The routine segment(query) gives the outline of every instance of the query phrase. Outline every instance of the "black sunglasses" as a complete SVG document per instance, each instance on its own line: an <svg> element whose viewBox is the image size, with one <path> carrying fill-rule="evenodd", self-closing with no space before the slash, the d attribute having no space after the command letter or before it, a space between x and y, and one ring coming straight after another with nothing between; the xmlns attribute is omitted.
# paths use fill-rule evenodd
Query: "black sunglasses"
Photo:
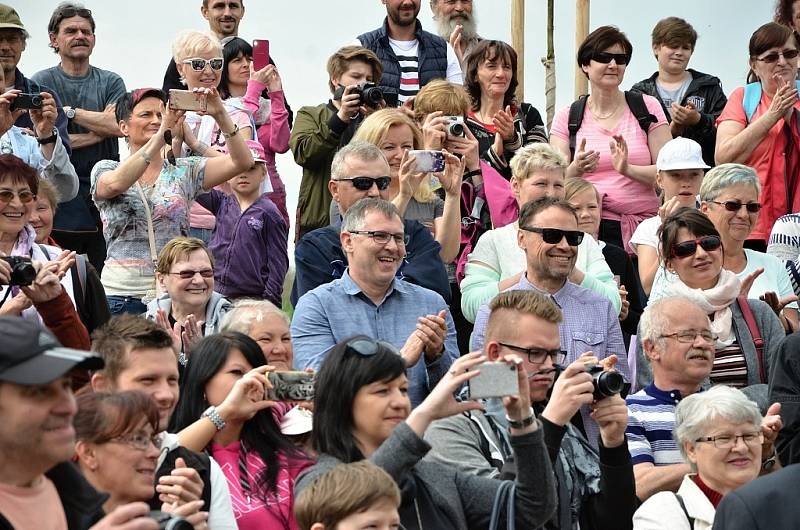
<svg viewBox="0 0 800 530"><path fill-rule="evenodd" d="M749 213L758 213L762 206L759 202L743 203L739 201L733 201L733 200L721 202L712 200L708 202L711 202L720 205L724 206L726 210L733 212L737 212L744 206Z"/></svg>
<svg viewBox="0 0 800 530"><path fill-rule="evenodd" d="M380 352L382 348L385 349L400 356L400 353L395 346L387 342L383 341L368 339L354 339L347 342L346 345L345 353L348 354L354 353L362 357L368 357L373 356Z"/></svg>
<svg viewBox="0 0 800 530"><path fill-rule="evenodd" d="M391 181L391 176L372 177L362 176L358 176L356 177L350 177L334 179L337 181L350 181L355 188L360 191L367 191L372 188L373 185L377 186L378 190L382 191L387 189Z"/></svg>
<svg viewBox="0 0 800 530"><path fill-rule="evenodd" d="M797 58L800 53L797 49L792 49L790 50L785 50L781 52L773 52L763 57L756 59L767 63L776 63L781 55L788 61Z"/></svg>
<svg viewBox="0 0 800 530"><path fill-rule="evenodd" d="M584 238L584 232L571 230L565 230L553 228L545 228L525 226L520 226L520 229L525 231L537 233L541 235L544 242L550 244L559 244L563 238L566 238L568 246L576 246L580 245Z"/></svg>
<svg viewBox="0 0 800 530"><path fill-rule="evenodd" d="M695 255L698 244L704 251L709 252L714 251L720 248L722 244L720 237L713 235L709 235L697 239L675 244L672 247L672 256L680 259Z"/></svg>
<svg viewBox="0 0 800 530"><path fill-rule="evenodd" d="M591 56L591 60L593 60L599 63L606 64L610 63L613 59L618 65L626 65L630 62L631 56L630 54L622 53L596 52Z"/></svg>

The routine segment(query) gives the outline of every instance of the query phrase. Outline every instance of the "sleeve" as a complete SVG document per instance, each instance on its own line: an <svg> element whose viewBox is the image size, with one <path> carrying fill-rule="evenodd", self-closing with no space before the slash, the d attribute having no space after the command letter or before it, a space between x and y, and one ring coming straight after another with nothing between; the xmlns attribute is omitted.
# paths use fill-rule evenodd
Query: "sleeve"
<svg viewBox="0 0 800 530"><path fill-rule="evenodd" d="M643 94L643 98L646 106L650 113L657 118L655 123L651 123L648 129L648 134L658 127L668 125L665 112L663 107L656 97Z"/></svg>
<svg viewBox="0 0 800 530"><path fill-rule="evenodd" d="M771 232L767 249L767 254L774 256L783 261L793 261L800 256L800 215L796 214L790 214L778 218L774 224Z"/></svg>
<svg viewBox="0 0 800 530"><path fill-rule="evenodd" d="M216 215L220 208L224 197L224 193L215 189L210 190L200 194L196 197L195 201L204 208Z"/></svg>
<svg viewBox="0 0 800 530"><path fill-rule="evenodd" d="M607 298L612 304L618 315L621 308L621 301L616 283L614 282L613 275L606 261L598 244L591 238L589 244L585 245L586 253L586 257L584 261L587 269L583 271L585 275L581 287L589 289Z"/></svg>
<svg viewBox="0 0 800 530"><path fill-rule="evenodd" d="M327 123L318 122L312 112L318 110L313 107L302 107L298 112L289 142L295 162L302 167L317 168L326 162L338 147L339 141L346 126L334 113ZM336 130L331 129L329 124L333 124Z"/></svg>
<svg viewBox="0 0 800 530"><path fill-rule="evenodd" d="M287 152L289 148L290 131L289 118L289 114L285 102L284 91L269 92L271 104L271 110L270 123L263 126L268 126L268 136L259 134L259 138L267 151L279 154Z"/></svg>
<svg viewBox="0 0 800 530"><path fill-rule="evenodd" d="M453 363L460 355L457 339L455 325L449 310L443 300L441 300L442 305L440 310L444 309L446 313L447 333L444 344L444 352L432 363L426 363L426 367L428 383L428 392L432 391L442 378Z"/></svg>
<svg viewBox="0 0 800 530"><path fill-rule="evenodd" d="M538 417L543 424L543 434L551 465L556 465L561 446L562 441L567 431L567 427L554 424L542 416Z"/></svg>
<svg viewBox="0 0 800 530"><path fill-rule="evenodd" d="M407 281L439 293L448 305L451 299L450 285L445 267L440 257L441 246L433 237L428 229L421 223L414 221L404 223L406 231L410 236L406 259L401 267L400 272Z"/></svg>
<svg viewBox="0 0 800 530"><path fill-rule="evenodd" d="M622 530L629 530L633 527L631 522L639 502L636 496L635 481L630 454L626 442L615 448L605 448L600 440L599 446L600 468L600 485L598 493L587 498L583 511L593 523L595 528L612 528Z"/></svg>
<svg viewBox="0 0 800 530"><path fill-rule="evenodd" d="M615 310L611 304L608 304L607 318L606 345L606 350L607 356L611 354L617 354L618 361L614 368L623 375L628 382L632 382L632 377L630 373L627 353L622 334L620 322L618 318L619 311Z"/></svg>
<svg viewBox="0 0 800 530"><path fill-rule="evenodd" d="M550 132L550 137L555 136L563 140L569 141L568 118L570 106L568 106L556 112L556 113L552 122Z"/></svg>
<svg viewBox="0 0 800 530"><path fill-rule="evenodd" d="M321 302L316 293L309 293L300 299L295 308L291 324L291 332L294 354L294 368L299 369L311 368L318 371L327 353L336 343L330 324Z"/></svg>
<svg viewBox="0 0 800 530"><path fill-rule="evenodd" d="M756 513L748 507L741 495L735 491L724 496L717 508L714 519L714 528L718 528L722 530L755 530L761 528L759 521L756 517ZM657 528L663 528L663 525Z"/></svg>
<svg viewBox="0 0 800 530"><path fill-rule="evenodd" d="M716 124L718 119L727 103L727 98L718 79L717 84L711 88L707 94L703 110L700 114L700 121L689 129L689 136L698 141L701 145L706 141L710 142L714 140L716 136Z"/></svg>
<svg viewBox="0 0 800 530"><path fill-rule="evenodd" d="M467 320L477 324L477 319L481 306L499 293L498 283L500 280L500 273L493 270L482 265L467 263L465 270L465 276L460 285L461 293L461 305L462 313Z"/></svg>
<svg viewBox="0 0 800 530"><path fill-rule="evenodd" d="M689 523L673 492L660 492L649 498L635 513L632 520L634 530L661 530L668 527L672 530L690 530ZM717 519L715 516L714 527L717 528ZM729 527L720 527L726 529Z"/></svg>
<svg viewBox="0 0 800 530"><path fill-rule="evenodd" d="M744 87L737 87L730 95L721 113L715 122L717 126L724 121L734 121L739 123L746 128L747 124L747 118L743 106Z"/></svg>
<svg viewBox="0 0 800 530"><path fill-rule="evenodd" d="M88 331L81 321L73 304L66 291L62 289L61 293L54 299L44 302L34 304L44 324L59 340L61 344L65 347L88 351L92 349Z"/></svg>
<svg viewBox="0 0 800 530"><path fill-rule="evenodd" d="M311 239L316 234L312 232L303 236L295 248L295 276L291 296L291 303L296 306L300 298L308 292L321 285L329 283L334 279L332 265L320 246L323 242L318 238Z"/></svg>
<svg viewBox="0 0 800 530"><path fill-rule="evenodd" d="M244 109L249 113L254 116L259 109L259 106L261 94L265 88L265 85L259 81L251 78L247 81L246 92L242 100Z"/></svg>
<svg viewBox="0 0 800 530"><path fill-rule="evenodd" d="M533 143L548 143L548 138L546 129L540 113L536 108L531 105L525 104L526 110L523 115L523 132L522 145L527 145ZM507 157L509 160L511 157Z"/></svg>
<svg viewBox="0 0 800 530"><path fill-rule="evenodd" d="M480 307L476 314L470 345L471 351L482 350L485 342L485 333L490 313L488 303L483 303Z"/></svg>
<svg viewBox="0 0 800 530"><path fill-rule="evenodd" d="M659 243L657 235L657 231L653 231L651 223L646 220L637 226L630 240L631 246L636 250L637 245L643 245L652 247L658 249Z"/></svg>
<svg viewBox="0 0 800 530"><path fill-rule="evenodd" d="M769 403L777 402L781 404L781 416L783 420L783 428L779 431L776 443L776 447L783 465L788 465L800 462L800 353L800 334L794 334L787 337L778 348L775 355L775 361L770 374L769 383Z"/></svg>
<svg viewBox="0 0 800 530"><path fill-rule="evenodd" d="M432 422L425 433L424 439L431 445L432 449L426 458L468 474L490 478L498 478L499 470L494 467L484 454L481 448L483 435L477 425L464 414L460 414Z"/></svg>
<svg viewBox="0 0 800 530"><path fill-rule="evenodd" d="M646 436L646 429L643 423L631 408L629 403L628 425L626 429L626 435L628 447L631 455L631 460L633 464L646 463L655 463L651 445Z"/></svg>
<svg viewBox="0 0 800 530"><path fill-rule="evenodd" d="M118 74L112 74L108 80L108 91L105 105L115 104L127 91L124 81Z"/></svg>
<svg viewBox="0 0 800 530"><path fill-rule="evenodd" d="M454 49L449 42L446 43L447 49L447 66L446 77L448 82L458 85L463 85L463 76L461 67Z"/></svg>
<svg viewBox="0 0 800 530"><path fill-rule="evenodd" d="M228 530L237 530L238 528L234 514L226 477L223 473L219 465L213 458L209 458L210 464L211 497L208 509L208 522L209 528Z"/></svg>
<svg viewBox="0 0 800 530"><path fill-rule="evenodd" d="M98 204L104 202L104 200L98 199L95 196L98 181L104 173L115 170L119 164L119 162L112 160L101 160L96 163L91 171L90 180L90 193L95 203Z"/></svg>
<svg viewBox="0 0 800 530"><path fill-rule="evenodd" d="M39 170L41 177L53 184L57 191L62 203L73 199L77 196L79 187L78 177L74 167L70 160L69 155L65 146L60 140L60 131L58 131L53 153L51 160L47 160L41 155ZM40 150L37 149L37 153L41 154Z"/></svg>
<svg viewBox="0 0 800 530"><path fill-rule="evenodd" d="M264 240L265 240L269 266L268 275L266 279L263 297L272 301L276 306L280 307L284 280L289 266L287 242L288 238L288 227L276 207L273 212L266 218L262 228Z"/></svg>

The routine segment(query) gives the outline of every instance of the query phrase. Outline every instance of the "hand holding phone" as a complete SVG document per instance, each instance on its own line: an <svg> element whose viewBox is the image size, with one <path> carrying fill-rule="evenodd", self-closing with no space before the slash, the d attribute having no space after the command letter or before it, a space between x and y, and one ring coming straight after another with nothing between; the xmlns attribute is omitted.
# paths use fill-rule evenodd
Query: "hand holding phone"
<svg viewBox="0 0 800 530"><path fill-rule="evenodd" d="M475 367L480 373L468 381L469 393L470 399L501 397L519 394L519 384L517 372L517 365L501 361L499 362L486 362Z"/></svg>
<svg viewBox="0 0 800 530"><path fill-rule="evenodd" d="M171 89L169 92L169 105L171 109L197 112L199 111L206 112L207 108L207 103L206 96L189 90L183 90Z"/></svg>
<svg viewBox="0 0 800 530"><path fill-rule="evenodd" d="M269 64L269 41L262 39L255 39L252 44L253 53L252 58L255 72L261 70Z"/></svg>
<svg viewBox="0 0 800 530"><path fill-rule="evenodd" d="M408 154L416 159L416 171L421 173L442 172L445 168L445 159L443 154L441 151L429 150L411 150Z"/></svg>
<svg viewBox="0 0 800 530"><path fill-rule="evenodd" d="M267 373L267 378L272 388L267 388L266 399L274 401L312 401L314 396L314 373L299 371L275 371Z"/></svg>

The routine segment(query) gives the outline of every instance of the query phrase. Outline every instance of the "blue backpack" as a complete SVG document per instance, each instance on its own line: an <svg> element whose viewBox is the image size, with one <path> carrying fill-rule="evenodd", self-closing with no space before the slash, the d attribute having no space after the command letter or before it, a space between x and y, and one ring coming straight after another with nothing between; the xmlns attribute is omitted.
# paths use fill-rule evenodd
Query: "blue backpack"
<svg viewBox="0 0 800 530"><path fill-rule="evenodd" d="M745 111L748 125L751 121L752 117L760 102L762 93L762 89L760 81L747 84L744 88L744 92L742 104ZM799 92L800 90L800 80L796 80L796 85Z"/></svg>

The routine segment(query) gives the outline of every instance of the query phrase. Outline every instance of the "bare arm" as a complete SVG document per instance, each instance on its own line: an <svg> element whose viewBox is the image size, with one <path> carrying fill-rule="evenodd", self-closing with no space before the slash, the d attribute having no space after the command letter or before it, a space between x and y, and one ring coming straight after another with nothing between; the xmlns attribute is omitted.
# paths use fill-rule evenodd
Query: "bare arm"
<svg viewBox="0 0 800 530"><path fill-rule="evenodd" d="M87 133L75 133L69 134L70 144L73 149L78 149L96 144L103 140L104 138L93 132Z"/></svg>
<svg viewBox="0 0 800 530"><path fill-rule="evenodd" d="M235 131L235 126L222 103L216 89L206 90L207 104L208 111L215 119L222 133L226 135L228 155L209 158L206 164L203 186L204 190L208 190L227 181L233 177L249 169L254 163L251 153L245 142L245 138L252 134L250 127L246 127L230 135L230 133Z"/></svg>
<svg viewBox="0 0 800 530"><path fill-rule="evenodd" d="M657 250L653 247L642 244L638 244L637 249L639 274L642 286L646 294L650 294L656 273L660 263L660 261Z"/></svg>
<svg viewBox="0 0 800 530"><path fill-rule="evenodd" d="M633 466L636 488L636 494L639 500L643 502L656 493L663 491L677 491L685 475L692 471L688 464L676 464L661 466L656 466L651 463L640 463Z"/></svg>
<svg viewBox="0 0 800 530"><path fill-rule="evenodd" d="M123 136L120 130L115 114L115 105L111 104L104 111L100 112L77 108L74 109L75 113L74 122L100 137L100 139L109 138L118 138Z"/></svg>
<svg viewBox="0 0 800 530"><path fill-rule="evenodd" d="M440 257L444 263L451 263L458 255L460 243L460 209L459 196L446 195L444 205L443 216L434 219L435 234L435 238L441 246Z"/></svg>

